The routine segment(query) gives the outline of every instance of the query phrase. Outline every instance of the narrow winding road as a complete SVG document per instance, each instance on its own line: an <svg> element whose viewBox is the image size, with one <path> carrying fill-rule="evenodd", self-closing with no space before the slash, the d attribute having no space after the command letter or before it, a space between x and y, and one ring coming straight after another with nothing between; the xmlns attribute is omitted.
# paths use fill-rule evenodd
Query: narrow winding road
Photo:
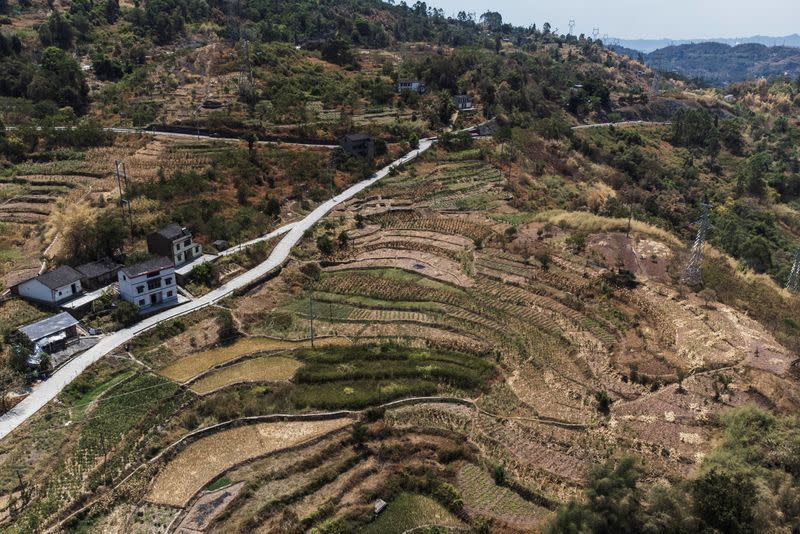
<svg viewBox="0 0 800 534"><path fill-rule="evenodd" d="M132 326L113 333L103 338L98 344L75 358L34 389L32 393L14 408L0 417L0 439L5 437L55 397L70 383L88 367L118 347L128 342L136 336L164 321L178 317L210 305L255 282L285 262L294 246L301 240L305 232L325 216L328 212L341 203L348 200L389 174L392 167L402 165L416 158L432 146L433 140L421 140L419 147L375 173L368 179L353 185L316 208L302 220L289 224L254 241L259 241L285 234L266 260L262 263L202 297L147 318Z"/></svg>

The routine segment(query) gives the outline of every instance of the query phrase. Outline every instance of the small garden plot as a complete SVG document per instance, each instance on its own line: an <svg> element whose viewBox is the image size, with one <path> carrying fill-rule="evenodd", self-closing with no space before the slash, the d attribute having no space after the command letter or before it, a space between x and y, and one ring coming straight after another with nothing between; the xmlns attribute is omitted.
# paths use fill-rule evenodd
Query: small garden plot
<svg viewBox="0 0 800 534"><path fill-rule="evenodd" d="M463 272L462 266L454 261L432 253L409 250L399 250L386 248L359 253L353 260L334 266L325 269L329 272L352 269L389 268L401 269L414 273L418 273L442 282L468 288L474 284L473 280Z"/></svg>
<svg viewBox="0 0 800 534"><path fill-rule="evenodd" d="M189 355L161 370L160 374L175 381L184 382L216 366L250 354L269 351L288 350L310 346L310 341L288 341L254 337L241 339L232 344ZM338 338L327 339L316 340L318 344L340 344L346 341Z"/></svg>
<svg viewBox="0 0 800 534"><path fill-rule="evenodd" d="M466 528L464 524L439 503L426 496L403 492L391 501L375 521L360 530L360 534L402 534L410 530L427 525L454 528Z"/></svg>
<svg viewBox="0 0 800 534"><path fill-rule="evenodd" d="M466 510L472 515L491 517L499 521L527 531L534 528L536 524L549 514L549 510L524 499L518 494L507 488L497 485L490 475L482 468L473 464L465 464L458 472L458 485Z"/></svg>
<svg viewBox="0 0 800 534"><path fill-rule="evenodd" d="M221 431L193 442L172 459L157 477L147 497L152 502L181 507L185 506L189 499L200 489L204 487L222 472L242 462L276 451L297 445L349 425L352 421L346 418L327 421L265 423L239 427Z"/></svg>
<svg viewBox="0 0 800 534"><path fill-rule="evenodd" d="M203 395L230 385L246 382L264 382L290 380L301 365L297 360L288 357L278 356L268 356L247 360L221 369L192 383L190 387L196 393Z"/></svg>
<svg viewBox="0 0 800 534"><path fill-rule="evenodd" d="M307 364L297 372L295 379L298 385L291 391L291 398L298 407L315 407L326 408L349 407L357 408L414 395L430 395L436 392L441 384L466 390L481 390L495 374L493 366L477 357L462 353L416 349L387 344L346 347L330 347L314 351L302 351L296 356Z"/></svg>

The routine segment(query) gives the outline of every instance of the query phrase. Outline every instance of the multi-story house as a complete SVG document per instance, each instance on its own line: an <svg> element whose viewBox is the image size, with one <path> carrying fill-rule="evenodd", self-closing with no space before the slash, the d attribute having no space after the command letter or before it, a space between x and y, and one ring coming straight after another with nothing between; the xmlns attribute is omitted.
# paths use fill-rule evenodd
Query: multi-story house
<svg viewBox="0 0 800 534"><path fill-rule="evenodd" d="M158 257L124 268L118 272L119 292L122 299L136 305L140 312L146 312L153 307L177 303L178 297L175 276L175 268L171 259L164 257Z"/></svg>
<svg viewBox="0 0 800 534"><path fill-rule="evenodd" d="M425 82L418 80L399 80L396 84L396 90L399 94L405 91L412 91L421 94L425 93L426 89L426 85Z"/></svg>
<svg viewBox="0 0 800 534"><path fill-rule="evenodd" d="M186 264L202 256L202 246L194 242L190 231L184 227L174 223L172 223L158 231L148 235L147 240L148 252L154 255L163 256L171 259L176 267Z"/></svg>

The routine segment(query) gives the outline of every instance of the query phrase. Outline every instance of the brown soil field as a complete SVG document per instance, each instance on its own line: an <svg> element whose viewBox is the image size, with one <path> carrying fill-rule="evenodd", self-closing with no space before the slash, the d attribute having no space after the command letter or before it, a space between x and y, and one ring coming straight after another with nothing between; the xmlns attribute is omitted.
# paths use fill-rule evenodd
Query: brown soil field
<svg viewBox="0 0 800 534"><path fill-rule="evenodd" d="M244 482L239 482L218 490L205 493L198 498L189 510L175 531L178 534L191 534L205 531L213 521L230 503L239 493L244 486Z"/></svg>
<svg viewBox="0 0 800 534"><path fill-rule="evenodd" d="M327 421L271 423L265 423L239 427L218 432L195 441L177 454L158 475L147 496L148 501L161 504L183 507L194 494L221 473L242 462L276 451L297 445L351 424L352 420L344 418Z"/></svg>
<svg viewBox="0 0 800 534"><path fill-rule="evenodd" d="M190 387L196 393L204 395L226 386L246 382L260 382L283 381L291 379L302 364L291 358L279 356L266 356L247 360L230 366L224 367L192 383Z"/></svg>

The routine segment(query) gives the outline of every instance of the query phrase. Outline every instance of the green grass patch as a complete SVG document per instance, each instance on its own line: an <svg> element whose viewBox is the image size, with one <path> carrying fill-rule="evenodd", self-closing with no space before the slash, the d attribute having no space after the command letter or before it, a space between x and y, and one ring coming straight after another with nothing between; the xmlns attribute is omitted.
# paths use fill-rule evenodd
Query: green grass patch
<svg viewBox="0 0 800 534"><path fill-rule="evenodd" d="M410 493L401 493L389 503L377 519L360 530L360 534L401 534L416 527L427 525L435 525L443 527L463 527L464 524L439 503L426 496Z"/></svg>
<svg viewBox="0 0 800 534"><path fill-rule="evenodd" d="M227 477L224 476L209 484L206 488L207 491L214 491L222 488L231 484L231 480Z"/></svg>

